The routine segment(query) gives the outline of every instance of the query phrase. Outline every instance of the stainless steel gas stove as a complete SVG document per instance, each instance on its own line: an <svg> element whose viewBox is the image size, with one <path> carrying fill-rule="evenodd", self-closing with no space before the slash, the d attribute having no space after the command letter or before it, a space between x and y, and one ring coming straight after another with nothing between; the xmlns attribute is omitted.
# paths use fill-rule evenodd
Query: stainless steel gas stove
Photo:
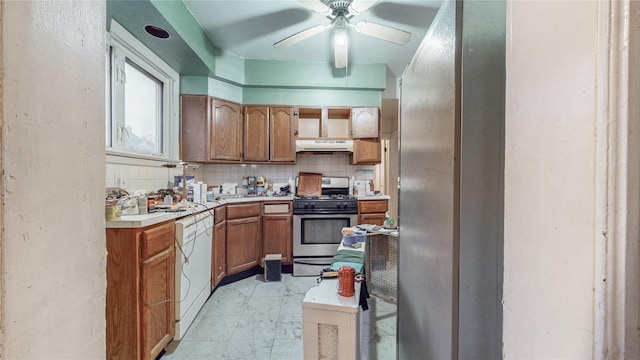
<svg viewBox="0 0 640 360"><path fill-rule="evenodd" d="M357 225L357 198L349 194L349 177L322 177L322 196L314 197L295 197L293 203L293 243L293 276L317 276L323 268L329 267L342 238L341 228Z"/></svg>

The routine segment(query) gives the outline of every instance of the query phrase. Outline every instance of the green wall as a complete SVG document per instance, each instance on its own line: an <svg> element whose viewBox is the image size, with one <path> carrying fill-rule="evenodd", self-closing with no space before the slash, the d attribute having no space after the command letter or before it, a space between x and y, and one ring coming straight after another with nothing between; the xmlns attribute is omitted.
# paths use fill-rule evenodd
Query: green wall
<svg viewBox="0 0 640 360"><path fill-rule="evenodd" d="M262 60L245 59L214 46L182 1L172 0L155 0L123 1L109 0L107 4L108 16L113 17L149 48L161 57L181 75L180 90L182 94L205 94L244 104L320 105L333 106L381 106L382 91L386 88L386 64L350 64L347 69L335 69L331 63L317 62ZM142 25L151 23L166 27L172 34L169 43L153 38L140 31Z"/></svg>

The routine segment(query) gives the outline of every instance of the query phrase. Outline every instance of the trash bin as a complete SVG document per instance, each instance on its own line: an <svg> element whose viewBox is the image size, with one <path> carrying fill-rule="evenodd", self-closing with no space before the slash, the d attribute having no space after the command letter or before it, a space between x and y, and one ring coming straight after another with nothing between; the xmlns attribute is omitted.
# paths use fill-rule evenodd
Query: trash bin
<svg viewBox="0 0 640 360"><path fill-rule="evenodd" d="M281 264L282 254L266 254L263 260L264 276L264 281L281 281Z"/></svg>

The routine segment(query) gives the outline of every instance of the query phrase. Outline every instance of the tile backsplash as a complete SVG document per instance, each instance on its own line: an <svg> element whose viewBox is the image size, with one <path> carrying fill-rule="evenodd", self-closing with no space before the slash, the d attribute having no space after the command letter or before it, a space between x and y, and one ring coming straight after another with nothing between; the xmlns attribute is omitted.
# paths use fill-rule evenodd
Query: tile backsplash
<svg viewBox="0 0 640 360"><path fill-rule="evenodd" d="M195 176L196 181L201 181L209 185L219 185L223 183L237 183L241 185L243 176L262 176L270 183L286 183L289 178L295 179L299 172L312 172L321 173L325 176L335 176L354 177L359 180L374 179L378 171L379 165L352 165L348 154L297 154L297 164L277 164L201 164L198 169L188 169L187 174ZM116 164L106 164L106 187L113 187L119 186L132 193L136 190L155 190L172 187L174 176L182 175L182 169L148 166L140 166Z"/></svg>

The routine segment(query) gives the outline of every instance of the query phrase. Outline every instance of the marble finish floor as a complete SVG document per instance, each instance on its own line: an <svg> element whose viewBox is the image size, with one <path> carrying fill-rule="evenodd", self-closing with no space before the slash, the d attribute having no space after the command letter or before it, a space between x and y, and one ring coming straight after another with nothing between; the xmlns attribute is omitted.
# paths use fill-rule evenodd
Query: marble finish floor
<svg viewBox="0 0 640 360"><path fill-rule="evenodd" d="M315 277L294 277L289 274L283 274L281 282L263 282L260 275L251 277L226 285L218 287L210 297L181 341L172 342L161 357L161 360L207 359L244 360L256 359L265 360L301 360L303 356L302 327L302 301L307 290L317 285ZM368 302L371 310L363 312L361 335L361 358L375 360L395 359L396 337L396 306L372 296Z"/></svg>

